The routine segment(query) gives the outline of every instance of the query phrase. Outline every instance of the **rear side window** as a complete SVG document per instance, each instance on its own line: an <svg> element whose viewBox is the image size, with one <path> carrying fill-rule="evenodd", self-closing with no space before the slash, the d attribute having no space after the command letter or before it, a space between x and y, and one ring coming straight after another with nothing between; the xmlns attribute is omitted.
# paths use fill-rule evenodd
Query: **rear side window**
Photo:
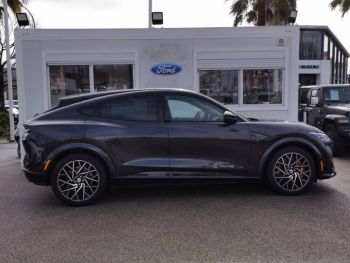
<svg viewBox="0 0 350 263"><path fill-rule="evenodd" d="M303 90L301 96L300 104L307 104L307 98L309 90Z"/></svg>
<svg viewBox="0 0 350 263"><path fill-rule="evenodd" d="M157 111L156 96L144 96L142 97L130 97L107 102L103 104L101 109L97 113L98 117L120 120L129 121L157 121Z"/></svg>
<svg viewBox="0 0 350 263"><path fill-rule="evenodd" d="M89 106L79 110L82 114L89 116L93 114L97 109L100 104L96 104Z"/></svg>

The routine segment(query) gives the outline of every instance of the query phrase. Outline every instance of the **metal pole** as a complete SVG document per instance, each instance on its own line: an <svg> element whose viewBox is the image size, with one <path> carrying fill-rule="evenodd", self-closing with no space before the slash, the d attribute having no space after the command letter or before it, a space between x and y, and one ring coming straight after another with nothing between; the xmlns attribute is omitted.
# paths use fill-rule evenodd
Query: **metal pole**
<svg viewBox="0 0 350 263"><path fill-rule="evenodd" d="M10 141L14 141L14 120L12 111L13 107L13 100L12 79L12 74L11 67L12 67L11 63L10 46L9 42L8 13L8 7L7 0L3 0L4 8L5 31L6 44L7 64L7 75L8 87L9 105L9 109L10 129Z"/></svg>
<svg viewBox="0 0 350 263"><path fill-rule="evenodd" d="M149 28L152 28L152 0L149 0Z"/></svg>

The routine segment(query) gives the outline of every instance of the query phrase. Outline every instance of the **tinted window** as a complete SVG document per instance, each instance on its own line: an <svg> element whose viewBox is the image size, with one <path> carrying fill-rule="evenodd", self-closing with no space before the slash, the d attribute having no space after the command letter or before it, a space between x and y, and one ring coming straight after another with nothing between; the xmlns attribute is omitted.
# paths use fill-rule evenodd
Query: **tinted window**
<svg viewBox="0 0 350 263"><path fill-rule="evenodd" d="M303 90L301 95L301 99L300 103L303 104L307 104L307 98L309 90Z"/></svg>
<svg viewBox="0 0 350 263"><path fill-rule="evenodd" d="M322 31L301 31L301 35L300 54L300 58L303 59L322 59Z"/></svg>
<svg viewBox="0 0 350 263"><path fill-rule="evenodd" d="M133 97L127 98L106 102L102 107L98 114L100 117L105 118L121 120L130 121L157 121L157 112L156 101L155 96L145 96L141 97Z"/></svg>
<svg viewBox="0 0 350 263"><path fill-rule="evenodd" d="M220 108L206 101L192 97L188 96L174 95L175 96L170 95L166 96L166 97L172 118L173 121L203 121L208 122L223 121L223 117L224 111Z"/></svg>
<svg viewBox="0 0 350 263"><path fill-rule="evenodd" d="M94 104L96 105L89 106L82 109L79 111L83 114L89 116L93 114L100 104Z"/></svg>

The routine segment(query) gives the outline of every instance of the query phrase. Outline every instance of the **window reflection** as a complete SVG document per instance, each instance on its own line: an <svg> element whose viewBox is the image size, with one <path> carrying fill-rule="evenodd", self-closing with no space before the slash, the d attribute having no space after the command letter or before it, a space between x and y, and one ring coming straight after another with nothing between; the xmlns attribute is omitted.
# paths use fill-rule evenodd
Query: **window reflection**
<svg viewBox="0 0 350 263"><path fill-rule="evenodd" d="M238 70L199 70L200 86L200 93L208 96L224 104L238 104Z"/></svg>
<svg viewBox="0 0 350 263"><path fill-rule="evenodd" d="M303 59L322 59L322 31L302 31L301 34L300 54L300 58Z"/></svg>
<svg viewBox="0 0 350 263"><path fill-rule="evenodd" d="M258 70L243 70L243 104L282 104L282 81L283 69L260 69Z"/></svg>
<svg viewBox="0 0 350 263"><path fill-rule="evenodd" d="M115 65L93 65L94 77L94 91L107 91L111 90L132 89L133 87L133 65L127 64L119 64Z"/></svg>
<svg viewBox="0 0 350 263"><path fill-rule="evenodd" d="M51 107L56 107L59 103L59 98L64 97L70 95L82 93L86 92L90 92L89 77L89 66L85 65L63 65L59 66L49 66L50 78L50 87Z"/></svg>

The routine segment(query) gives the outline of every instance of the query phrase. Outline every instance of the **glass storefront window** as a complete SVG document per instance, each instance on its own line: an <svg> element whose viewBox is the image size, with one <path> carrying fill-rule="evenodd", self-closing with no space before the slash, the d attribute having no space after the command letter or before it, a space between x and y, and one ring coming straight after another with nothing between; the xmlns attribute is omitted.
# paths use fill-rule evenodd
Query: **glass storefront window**
<svg viewBox="0 0 350 263"><path fill-rule="evenodd" d="M334 58L333 53L333 43L331 39L330 41L330 72L331 70L330 75L331 77L330 82L331 84L335 83L333 82L334 80L334 63L333 56Z"/></svg>
<svg viewBox="0 0 350 263"><path fill-rule="evenodd" d="M94 83L94 91L107 91L112 90L129 89L133 89L133 65L129 64L119 64L115 65L93 65Z"/></svg>
<svg viewBox="0 0 350 263"><path fill-rule="evenodd" d="M282 86L283 69L260 69L256 70L243 70L243 104L282 104L282 97L283 93Z"/></svg>
<svg viewBox="0 0 350 263"><path fill-rule="evenodd" d="M322 59L322 31L301 31L301 35L300 54L300 59Z"/></svg>
<svg viewBox="0 0 350 263"><path fill-rule="evenodd" d="M338 73L339 75L338 68L338 49L336 45L334 48L334 84L338 84Z"/></svg>
<svg viewBox="0 0 350 263"><path fill-rule="evenodd" d="M238 70L199 70L200 93L201 93L210 97L224 104L232 104L230 105L238 104Z"/></svg>
<svg viewBox="0 0 350 263"><path fill-rule="evenodd" d="M343 70L343 66L344 56L342 52L340 52L339 67L339 83L341 84L345 83L343 81L344 77Z"/></svg>
<svg viewBox="0 0 350 263"><path fill-rule="evenodd" d="M89 92L93 90L94 92L124 89L133 89L133 64L117 64L115 65L67 65L49 66L50 84L50 89L51 107L56 107L59 103L59 99L66 96L76 94ZM90 88L90 67L92 67L93 73L93 87Z"/></svg>
<svg viewBox="0 0 350 263"><path fill-rule="evenodd" d="M326 35L324 35L324 43L323 58L324 60L328 60L328 55L329 51L328 53L329 49L328 51L329 37Z"/></svg>
<svg viewBox="0 0 350 263"><path fill-rule="evenodd" d="M59 98L64 97L70 95L82 93L86 92L90 92L89 73L89 65L62 65L60 66L49 66L50 80L50 87L51 107L56 107L59 103Z"/></svg>

